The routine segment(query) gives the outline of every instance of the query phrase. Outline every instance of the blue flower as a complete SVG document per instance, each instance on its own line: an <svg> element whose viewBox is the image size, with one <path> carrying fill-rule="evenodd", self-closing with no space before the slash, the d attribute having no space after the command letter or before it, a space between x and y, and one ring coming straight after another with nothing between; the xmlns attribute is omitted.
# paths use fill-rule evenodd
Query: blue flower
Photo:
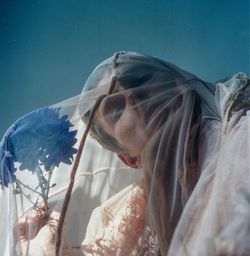
<svg viewBox="0 0 250 256"><path fill-rule="evenodd" d="M8 184L14 182L16 179L15 173L16 169L14 166L14 160L13 158L7 150L6 152L2 146L0 146L0 185L8 187Z"/></svg>
<svg viewBox="0 0 250 256"><path fill-rule="evenodd" d="M26 115L17 121L14 125L14 130L10 135L7 147L13 157L14 160L20 163L19 169L22 170L26 169L35 172L38 166L43 165L46 171L51 171L62 162L68 164L72 164L73 156L77 151L73 146L77 140L75 137L77 130L71 131L69 129L73 126L66 115L59 117L59 108L42 108Z"/></svg>

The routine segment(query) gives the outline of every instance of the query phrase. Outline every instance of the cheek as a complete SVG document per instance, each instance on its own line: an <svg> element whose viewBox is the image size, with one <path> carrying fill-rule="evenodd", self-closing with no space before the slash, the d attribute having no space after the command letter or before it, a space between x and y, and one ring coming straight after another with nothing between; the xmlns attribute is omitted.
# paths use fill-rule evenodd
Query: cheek
<svg viewBox="0 0 250 256"><path fill-rule="evenodd" d="M115 129L116 135L119 140L121 140L124 138L128 138L131 136L132 136L136 129L136 120L135 115L127 111L125 112L124 112L122 116L117 123Z"/></svg>
<svg viewBox="0 0 250 256"><path fill-rule="evenodd" d="M125 111L120 119L117 123L115 129L115 131L116 137L120 144L122 145L130 151L136 153L140 153L142 149L145 142L145 135L143 127L140 124L140 119L138 115L132 110L128 111Z"/></svg>

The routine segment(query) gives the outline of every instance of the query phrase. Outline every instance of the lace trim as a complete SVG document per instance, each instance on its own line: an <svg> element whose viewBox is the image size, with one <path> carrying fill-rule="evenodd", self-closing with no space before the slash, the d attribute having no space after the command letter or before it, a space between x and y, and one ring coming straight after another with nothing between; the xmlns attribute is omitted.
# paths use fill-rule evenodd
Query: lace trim
<svg viewBox="0 0 250 256"><path fill-rule="evenodd" d="M129 191L129 196L125 198L118 210L118 212L114 211L112 207L102 207L103 213L103 222L104 228L98 232L91 244L84 244L82 248L85 251L94 255L114 256L117 255L123 256L132 255L137 255L132 253L133 249L138 247L138 240L142 234L144 229L145 219L146 206L147 202L146 195L143 182L134 187L130 193Z"/></svg>

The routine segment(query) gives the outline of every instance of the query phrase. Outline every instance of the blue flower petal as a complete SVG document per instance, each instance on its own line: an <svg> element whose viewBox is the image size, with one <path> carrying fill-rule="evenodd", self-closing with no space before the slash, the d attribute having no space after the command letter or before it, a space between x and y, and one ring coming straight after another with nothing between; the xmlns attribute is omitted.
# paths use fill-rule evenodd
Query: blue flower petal
<svg viewBox="0 0 250 256"><path fill-rule="evenodd" d="M56 166L63 162L68 164L72 164L73 155L78 151L73 147L77 140L75 137L77 132L78 131L70 131L70 127L74 126L66 119L69 118L65 115L59 118L59 108L54 109L50 108L43 108L30 113L17 121L14 126L14 132L10 135L11 143L11 152L17 162L21 163L20 170L28 169L33 172L37 169L38 165L43 165L46 171L51 171Z"/></svg>

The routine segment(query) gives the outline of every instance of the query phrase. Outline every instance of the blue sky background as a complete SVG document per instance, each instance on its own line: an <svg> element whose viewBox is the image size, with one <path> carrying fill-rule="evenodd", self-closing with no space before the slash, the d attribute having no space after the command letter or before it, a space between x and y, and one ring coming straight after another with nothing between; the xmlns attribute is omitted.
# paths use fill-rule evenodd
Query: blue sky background
<svg viewBox="0 0 250 256"><path fill-rule="evenodd" d="M32 0L0 0L0 107L0 136L18 117L37 108L55 103L80 93L88 75L99 62L112 55L114 51L123 50L136 51L153 55L172 62L192 72L206 80L214 81L233 74L239 71L250 73L249 54L249 0L236 1L232 0L143 0L98 0Z"/></svg>

